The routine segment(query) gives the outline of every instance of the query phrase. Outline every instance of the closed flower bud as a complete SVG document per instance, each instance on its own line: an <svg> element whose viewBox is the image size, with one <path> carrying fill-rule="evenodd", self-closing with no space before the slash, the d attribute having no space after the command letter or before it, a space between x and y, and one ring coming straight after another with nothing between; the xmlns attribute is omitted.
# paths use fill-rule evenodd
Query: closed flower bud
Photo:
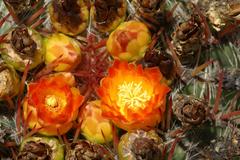
<svg viewBox="0 0 240 160"><path fill-rule="evenodd" d="M140 59L143 58L148 47L148 45L151 41L151 36L149 31L147 27L143 23L136 21L129 21L123 23L115 30L111 33L108 39L107 44L107 48L111 55L116 59L118 59L128 61L135 61Z"/></svg>
<svg viewBox="0 0 240 160"><path fill-rule="evenodd" d="M112 129L112 125L109 120L102 116L102 112L100 108L100 101L93 101L88 103L83 112L83 114L81 118L83 120L82 123L81 130L82 128L82 133L85 137L87 139L92 142L99 143L106 143L112 141L113 137Z"/></svg>
<svg viewBox="0 0 240 160"><path fill-rule="evenodd" d="M54 61L58 61L57 64L57 66L53 69L56 71L69 71L77 66L77 65L80 61L81 57L81 52L80 47L77 41L65 35L60 33L56 33L51 35L44 40L45 49L46 49L45 59L45 63L48 64Z"/></svg>

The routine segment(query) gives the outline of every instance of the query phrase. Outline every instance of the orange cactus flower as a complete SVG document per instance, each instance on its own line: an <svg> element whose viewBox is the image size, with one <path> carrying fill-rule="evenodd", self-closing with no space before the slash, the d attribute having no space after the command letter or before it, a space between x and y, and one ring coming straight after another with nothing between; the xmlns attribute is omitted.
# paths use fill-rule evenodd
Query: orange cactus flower
<svg viewBox="0 0 240 160"><path fill-rule="evenodd" d="M150 129L155 126L161 121L165 108L166 96L170 89L166 84L162 82L163 77L160 71L157 67L143 69L141 65L137 66L133 64L129 64L126 62L115 61L112 67L108 70L109 75L102 79L100 87L98 93L102 101L101 106L102 112L103 110L103 115L112 120L115 125L123 129L128 131L138 129L142 129L146 130Z"/></svg>
<svg viewBox="0 0 240 160"><path fill-rule="evenodd" d="M74 76L70 73L58 73L45 77L44 77L37 81L29 84L28 88L28 92L24 100L23 110L24 116L25 121L30 128L39 130L39 133L46 135L56 135L60 134L61 135L65 133L71 129L73 122L77 117L78 113L78 110L82 103L84 98L80 93L78 89L74 87L75 83Z"/></svg>

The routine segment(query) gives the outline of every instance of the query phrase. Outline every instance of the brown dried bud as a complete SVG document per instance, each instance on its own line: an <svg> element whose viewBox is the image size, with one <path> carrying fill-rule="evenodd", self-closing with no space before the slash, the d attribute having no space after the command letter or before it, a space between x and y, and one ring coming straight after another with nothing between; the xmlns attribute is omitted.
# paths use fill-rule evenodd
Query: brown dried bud
<svg viewBox="0 0 240 160"><path fill-rule="evenodd" d="M153 158L157 155L156 154L160 156L161 155L161 151L160 151L158 146L154 141L153 139L143 138L136 138L133 143L132 146L132 151L135 155L137 160L150 160L155 159Z"/></svg>
<svg viewBox="0 0 240 160"><path fill-rule="evenodd" d="M163 3L164 5L163 0L133 0L132 3L133 5L136 9L137 13L139 17L139 20L143 20L149 28L155 30L153 31L157 31L161 26L163 26L165 23L166 25L165 16L164 10Z"/></svg>
<svg viewBox="0 0 240 160"><path fill-rule="evenodd" d="M52 152L52 151L49 145L43 143L29 142L24 146L24 147L20 154L19 153L18 160L28 160L32 159L45 160L51 160L51 156L50 156Z"/></svg>
<svg viewBox="0 0 240 160"><path fill-rule="evenodd" d="M191 96L185 95L181 95L179 94L174 97L173 111L177 118L181 121L183 125L199 125L205 121L207 117L209 112L207 103L202 100L196 98Z"/></svg>
<svg viewBox="0 0 240 160"><path fill-rule="evenodd" d="M57 139L50 137L30 137L22 141L22 143L20 149L20 151L17 158L19 160L30 160L34 159L39 160L59 160L64 158L64 151L62 146Z"/></svg>
<svg viewBox="0 0 240 160"><path fill-rule="evenodd" d="M159 65L161 52L160 50L148 50L144 56L144 62L148 64L146 65L149 67L154 67Z"/></svg>
<svg viewBox="0 0 240 160"><path fill-rule="evenodd" d="M173 34L172 36L173 40L174 48L180 60L183 65L195 64L196 58L197 57L196 55L200 49L202 44L203 34L201 23L199 17L195 15L193 15L192 18L185 22L180 24Z"/></svg>
<svg viewBox="0 0 240 160"><path fill-rule="evenodd" d="M220 0L216 1L211 1L208 8L206 12L206 16L207 16L212 26L216 31L220 31L225 27L233 22L237 20L240 20L240 5L239 1L234 1L234 0L227 2L229 1L223 0Z"/></svg>
<svg viewBox="0 0 240 160"><path fill-rule="evenodd" d="M15 50L17 52L21 55L23 56L27 56L32 57L37 48L37 45L32 38L29 33L27 28L25 27L17 27L12 33L11 39L10 41L12 46Z"/></svg>
<svg viewBox="0 0 240 160"><path fill-rule="evenodd" d="M25 18L25 17L27 14L31 9L32 5L33 5L37 2L34 0L4 0L4 1L6 5L17 17L17 18L21 19Z"/></svg>
<svg viewBox="0 0 240 160"><path fill-rule="evenodd" d="M19 78L15 70L11 67L1 62L0 65L0 100L2 100L6 98L7 97L11 97L15 96L18 92L19 91L19 87L20 83Z"/></svg>
<svg viewBox="0 0 240 160"><path fill-rule="evenodd" d="M125 19L127 6L125 0L95 0L94 4L91 9L91 15L93 20L93 24L95 28L101 32L109 32L113 30Z"/></svg>
<svg viewBox="0 0 240 160"><path fill-rule="evenodd" d="M157 10L160 6L163 1L164 0L137 0L140 5L146 10Z"/></svg>
<svg viewBox="0 0 240 160"><path fill-rule="evenodd" d="M64 33L70 35L76 35L82 32L86 29L88 23L89 17L89 13L87 5L87 1L86 3L85 0L53 0L51 4L50 6L49 4L49 12L52 24L56 30Z"/></svg>
<svg viewBox="0 0 240 160"><path fill-rule="evenodd" d="M167 77L165 78L169 79L175 74L174 69L174 63L173 59L171 55L165 52L157 51L158 50L154 50L147 52L144 57L144 62L147 63L147 66L150 67L158 66L160 69L160 70L164 77Z"/></svg>
<svg viewBox="0 0 240 160"><path fill-rule="evenodd" d="M161 138L157 135L155 131L151 130L153 131L146 132L142 130L136 130L135 132L131 132L126 134L122 136L118 147L119 159L120 160L158 160L161 155L163 148L163 142Z"/></svg>
<svg viewBox="0 0 240 160"><path fill-rule="evenodd" d="M71 148L67 150L67 153L65 157L66 160L110 160L114 159L110 156L110 154L107 149L106 149L101 145L92 143L86 140L80 140L76 142L71 144L70 147Z"/></svg>
<svg viewBox="0 0 240 160"><path fill-rule="evenodd" d="M19 160L60 160L64 158L64 151L62 146L57 139L48 137L29 137L22 142L21 146L20 151L17 158Z"/></svg>
<svg viewBox="0 0 240 160"><path fill-rule="evenodd" d="M24 71L28 63L30 64L30 70L38 65L43 61L44 49L42 45L42 38L40 34L36 31L32 29L28 28L27 29L24 25L19 27L15 28L8 33L6 37L7 41L6 43L2 43L0 47L4 50L2 51L1 55L3 60L8 64L12 65L15 69L20 71Z"/></svg>

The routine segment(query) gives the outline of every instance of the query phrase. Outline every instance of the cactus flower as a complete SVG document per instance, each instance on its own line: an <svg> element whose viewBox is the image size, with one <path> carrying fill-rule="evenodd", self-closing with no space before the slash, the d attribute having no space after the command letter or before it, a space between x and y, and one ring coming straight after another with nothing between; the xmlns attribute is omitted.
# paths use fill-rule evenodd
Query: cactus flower
<svg viewBox="0 0 240 160"><path fill-rule="evenodd" d="M161 121L165 108L166 95L170 90L166 84L162 83L163 77L160 71L157 67L153 68L149 68L143 69L141 65L136 66L133 64L129 64L126 62L115 61L113 65L109 70L107 76L101 80L100 88L98 89L98 93L101 99L101 108L103 112L103 115L112 120L115 125L122 129L127 130L143 129L147 130L155 126Z"/></svg>
<svg viewBox="0 0 240 160"><path fill-rule="evenodd" d="M28 125L30 129L31 128L37 129L39 133L46 135L56 135L60 134L61 135L65 133L72 128L73 122L77 117L78 113L78 110L81 105L83 101L83 97L80 93L79 89L75 88L75 80L73 75L69 73L59 73L51 75L42 78L35 82L30 83L28 87L28 91L26 96L24 100L23 110L24 114L24 118Z"/></svg>

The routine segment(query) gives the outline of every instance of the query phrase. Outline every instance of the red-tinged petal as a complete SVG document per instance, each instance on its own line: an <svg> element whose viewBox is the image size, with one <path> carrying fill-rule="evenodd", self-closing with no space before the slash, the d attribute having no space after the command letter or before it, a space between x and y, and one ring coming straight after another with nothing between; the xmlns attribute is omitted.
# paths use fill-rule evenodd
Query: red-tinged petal
<svg viewBox="0 0 240 160"><path fill-rule="evenodd" d="M41 134L49 136L60 135L64 134L72 128L73 124L72 121L71 123L67 123L59 125L48 125L50 126L42 124L41 123L42 128L39 130L39 134L40 132Z"/></svg>

